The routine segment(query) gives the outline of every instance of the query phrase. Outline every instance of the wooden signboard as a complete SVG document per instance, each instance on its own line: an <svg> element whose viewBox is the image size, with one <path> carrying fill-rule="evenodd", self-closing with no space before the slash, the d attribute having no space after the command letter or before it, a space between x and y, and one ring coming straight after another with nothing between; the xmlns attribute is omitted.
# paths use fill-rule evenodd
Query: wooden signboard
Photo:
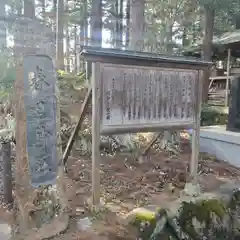
<svg viewBox="0 0 240 240"><path fill-rule="evenodd" d="M179 127L177 128L188 127L193 127L195 117L197 103L198 81L198 71L185 69L169 69L149 67L128 66L112 64L100 64L101 78L100 82L101 90L101 133L105 134L147 131L152 131L158 128Z"/></svg>
<svg viewBox="0 0 240 240"><path fill-rule="evenodd" d="M100 154L99 150L100 138L100 134L115 134L141 132L147 131L158 132L163 130L182 129L193 128L192 147L193 151L190 167L190 174L195 178L197 174L199 151L200 118L201 106L202 85L200 75L201 71L210 67L211 63L195 59L189 59L178 57L171 57L154 54L109 49L86 47L81 54L87 60L93 62L92 90L92 182L92 199L94 206L100 203Z"/></svg>
<svg viewBox="0 0 240 240"><path fill-rule="evenodd" d="M57 171L58 158L57 149L57 119L56 114L57 110L56 95L56 80L55 69L51 59L47 56L43 55L30 55L25 57L23 63L24 75L24 101L26 114L27 136L27 147L29 167L29 171L32 185L35 187L42 185L54 184L55 182Z"/></svg>

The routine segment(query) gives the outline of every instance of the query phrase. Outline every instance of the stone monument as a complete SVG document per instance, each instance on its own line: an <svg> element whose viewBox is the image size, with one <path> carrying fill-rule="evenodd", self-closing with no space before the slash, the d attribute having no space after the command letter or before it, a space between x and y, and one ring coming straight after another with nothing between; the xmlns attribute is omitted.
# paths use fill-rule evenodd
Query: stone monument
<svg viewBox="0 0 240 240"><path fill-rule="evenodd" d="M60 120L59 97L56 82L56 71L52 58L54 58L54 47L55 43L52 31L47 27L36 20L21 18L15 20L15 58L17 69L17 76L15 84L15 90L16 146L16 189L15 194L16 232L21 235L24 234L23 239L34 239L37 233L39 239L45 239L57 234L67 227L68 217L64 212L66 201L66 194L64 194L63 171L59 164L62 156L60 136ZM54 232L43 229L50 224L57 224L52 228ZM61 225L61 229L57 228Z"/></svg>
<svg viewBox="0 0 240 240"><path fill-rule="evenodd" d="M235 78L231 80L230 98L229 101L229 112L227 128L228 131L239 132L240 132L240 68L234 68L232 71L232 75L235 75Z"/></svg>

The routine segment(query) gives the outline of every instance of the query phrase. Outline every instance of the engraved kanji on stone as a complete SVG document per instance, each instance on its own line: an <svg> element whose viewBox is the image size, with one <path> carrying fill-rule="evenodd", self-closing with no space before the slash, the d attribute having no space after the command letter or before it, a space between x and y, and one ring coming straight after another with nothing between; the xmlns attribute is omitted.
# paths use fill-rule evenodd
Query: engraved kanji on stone
<svg viewBox="0 0 240 240"><path fill-rule="evenodd" d="M38 162L37 160L33 168L35 169L33 171L36 173L41 173L39 172L43 173L46 172L51 171L50 167L48 161L49 163L49 159L52 157L48 155L49 156L46 156L42 157Z"/></svg>
<svg viewBox="0 0 240 240"><path fill-rule="evenodd" d="M40 116L42 116L44 114L45 102L44 100L41 100L37 102L36 107L36 113Z"/></svg>
<svg viewBox="0 0 240 240"><path fill-rule="evenodd" d="M40 90L44 89L44 86L48 86L50 85L46 80L46 75L44 73L43 69L41 67L37 66L36 67L36 73L32 78L30 83L30 87L32 87L36 90Z"/></svg>
<svg viewBox="0 0 240 240"><path fill-rule="evenodd" d="M38 126L36 130L36 133L37 141L40 141L45 140L46 142L46 140L51 134L51 132L46 130L46 127L44 126Z"/></svg>
<svg viewBox="0 0 240 240"><path fill-rule="evenodd" d="M43 55L29 55L24 58L24 95L25 93L24 102L26 111L27 123L27 147L29 162L29 167L31 179L31 183L34 188L44 184L55 183L56 178L58 154L57 153L58 149L57 142L58 144L57 133L57 120L56 116L57 106L57 98L55 85L56 83L56 78L54 72L54 66L51 59L47 56Z"/></svg>
<svg viewBox="0 0 240 240"><path fill-rule="evenodd" d="M32 105L34 106L29 107L29 112L30 114L35 116L42 117L44 115L45 103L46 103L45 100L40 100L35 104L37 105Z"/></svg>

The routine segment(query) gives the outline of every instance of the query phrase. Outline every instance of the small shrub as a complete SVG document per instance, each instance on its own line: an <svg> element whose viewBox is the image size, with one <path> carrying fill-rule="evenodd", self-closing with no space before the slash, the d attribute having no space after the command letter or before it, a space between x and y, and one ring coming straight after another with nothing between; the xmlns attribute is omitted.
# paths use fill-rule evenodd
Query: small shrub
<svg viewBox="0 0 240 240"><path fill-rule="evenodd" d="M219 125L224 125L227 123L228 115L228 114L225 108L221 107L209 106L210 105L205 105L202 107L201 116L201 126Z"/></svg>

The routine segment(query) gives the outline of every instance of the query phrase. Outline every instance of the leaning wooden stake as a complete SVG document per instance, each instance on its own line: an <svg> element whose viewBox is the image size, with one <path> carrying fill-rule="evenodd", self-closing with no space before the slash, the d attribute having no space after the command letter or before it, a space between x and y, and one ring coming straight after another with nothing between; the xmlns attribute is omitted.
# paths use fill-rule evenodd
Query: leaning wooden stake
<svg viewBox="0 0 240 240"><path fill-rule="evenodd" d="M91 86L88 90L88 92L84 100L80 114L80 116L78 121L73 132L72 133L67 144L66 148L64 152L62 161L63 165L65 165L67 161L68 158L77 135L80 129L82 123L84 119L84 115L85 116L88 109L88 106L90 102L92 94L92 90Z"/></svg>
<svg viewBox="0 0 240 240"><path fill-rule="evenodd" d="M158 133L154 134L154 135L151 140L143 151L142 150L141 156L146 156L146 155L150 150L151 148L158 139L162 134L163 133Z"/></svg>

